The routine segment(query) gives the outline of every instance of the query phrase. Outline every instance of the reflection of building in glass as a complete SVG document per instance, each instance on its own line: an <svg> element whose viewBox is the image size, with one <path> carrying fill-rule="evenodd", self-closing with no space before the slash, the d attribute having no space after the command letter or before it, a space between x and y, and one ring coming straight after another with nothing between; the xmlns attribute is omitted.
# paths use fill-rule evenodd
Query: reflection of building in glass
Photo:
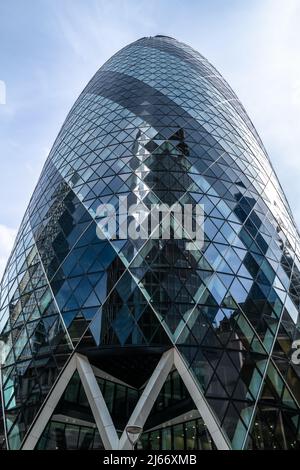
<svg viewBox="0 0 300 470"><path fill-rule="evenodd" d="M299 235L286 200L262 143L243 107L227 83L208 61L189 47L171 38L156 36L139 40L119 51L97 72L74 104L52 148L23 220L1 284L0 340L1 348L1 446L13 449L130 449L125 427L135 424L143 429L136 448L153 449L291 449L300 447L300 367L291 361L292 343L299 338ZM117 206L119 196L127 196L129 204L203 204L205 214L205 244L201 250L187 250L187 240L178 240L172 235L171 240L100 240L96 234L96 213L98 205L108 203Z"/></svg>

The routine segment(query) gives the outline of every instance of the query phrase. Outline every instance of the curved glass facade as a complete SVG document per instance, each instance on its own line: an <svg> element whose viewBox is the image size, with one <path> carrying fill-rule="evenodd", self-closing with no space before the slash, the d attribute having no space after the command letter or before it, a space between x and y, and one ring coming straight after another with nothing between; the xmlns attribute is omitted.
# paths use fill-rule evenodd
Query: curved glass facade
<svg viewBox="0 0 300 470"><path fill-rule="evenodd" d="M186 371L180 376L173 365L144 423L138 446L148 449L202 449L221 448L212 432L216 429L229 449L291 449L300 447L300 365L292 359L299 335L300 275L299 235L290 209L259 136L240 102L225 80L205 58L189 47L169 37L157 36L141 39L125 47L105 63L88 84L71 109L49 155L23 220L1 284L0 339L1 343L2 447L17 449L24 447L48 399L75 354L88 359L118 435L122 434L164 352L175 350ZM204 209L204 246L187 249L187 240L171 239L100 239L97 235L97 209L101 203L117 206L119 196L126 196L129 204L201 204ZM76 371L56 406L53 414L40 431L37 448L108 448L91 407ZM183 375L189 377L206 407L205 417ZM122 402L122 412L116 411Z"/></svg>

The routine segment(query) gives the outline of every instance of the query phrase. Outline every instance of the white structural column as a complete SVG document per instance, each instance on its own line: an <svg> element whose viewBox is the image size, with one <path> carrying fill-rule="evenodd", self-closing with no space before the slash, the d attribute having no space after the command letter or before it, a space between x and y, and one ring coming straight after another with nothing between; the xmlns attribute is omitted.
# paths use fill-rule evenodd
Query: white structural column
<svg viewBox="0 0 300 470"><path fill-rule="evenodd" d="M106 450L118 449L119 443L119 439L114 425L108 409L90 364L87 358L78 354L76 355L77 369L93 414L101 439Z"/></svg>
<svg viewBox="0 0 300 470"><path fill-rule="evenodd" d="M218 450L230 450L231 447L221 428L218 423L217 419L213 413L204 396L199 386L189 370L186 365L182 358L176 349L174 349L174 365L182 379L202 418L212 438L212 439Z"/></svg>
<svg viewBox="0 0 300 470"><path fill-rule="evenodd" d="M144 425L162 388L174 364L174 350L172 349L164 353L149 380L127 424L127 426L137 425L143 428ZM119 448L123 450L127 450L131 449L131 445L128 439L125 429L121 437Z"/></svg>
<svg viewBox="0 0 300 470"><path fill-rule="evenodd" d="M22 450L33 450L35 447L47 424L49 421L60 399L68 384L76 369L76 355L73 355L69 362L63 371L59 379L50 393L46 401L36 419L27 436L24 441L22 446Z"/></svg>
<svg viewBox="0 0 300 470"><path fill-rule="evenodd" d="M132 449L125 429L120 439L119 439L113 422L92 368L87 357L80 354L74 354L65 368L49 395L23 442L22 450L33 450L42 434L54 411L73 374L77 369L105 449L110 450L123 450ZM217 419L208 404L198 384L179 353L173 348L164 353L152 374L134 409L126 427L135 425L143 428L158 396L171 370L176 368L192 398L218 450L229 450L231 447L218 423Z"/></svg>
<svg viewBox="0 0 300 470"><path fill-rule="evenodd" d="M156 399L170 372L174 366L177 370L191 396L200 415L204 421L209 432L218 450L230 450L231 447L221 429L215 416L209 406L198 385L177 350L174 348L164 353L159 363L153 373L128 422L130 426L134 425L143 427L150 413ZM125 429L120 440L120 449L124 450L131 449L131 445L127 437Z"/></svg>
<svg viewBox="0 0 300 470"><path fill-rule="evenodd" d="M119 448L119 440L109 412L101 391L98 385L91 366L87 358L79 354L74 354L63 371L62 374L52 390L24 441L22 446L22 450L33 450L42 434L54 411L59 401L75 371L77 370L83 386L105 449L110 450Z"/></svg>

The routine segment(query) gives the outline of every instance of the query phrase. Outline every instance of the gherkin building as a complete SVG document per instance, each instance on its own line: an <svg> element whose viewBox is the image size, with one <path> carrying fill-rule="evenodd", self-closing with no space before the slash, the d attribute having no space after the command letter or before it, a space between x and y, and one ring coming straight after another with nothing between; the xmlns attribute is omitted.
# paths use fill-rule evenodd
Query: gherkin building
<svg viewBox="0 0 300 470"><path fill-rule="evenodd" d="M135 426L135 448L150 450L209 450L300 449L300 362L295 354L299 340L300 270L299 235L287 201L259 136L238 98L217 70L198 52L170 37L159 35L140 39L122 49L105 63L86 86L69 113L48 157L23 219L1 283L0 330L1 362L1 445L3 449L101 449L132 449L130 433ZM117 206L121 195L131 204L142 204L151 211L152 205L201 204L204 211L204 241L200 247L187 236L176 238L172 222L169 238L151 237L98 237L99 205Z"/></svg>

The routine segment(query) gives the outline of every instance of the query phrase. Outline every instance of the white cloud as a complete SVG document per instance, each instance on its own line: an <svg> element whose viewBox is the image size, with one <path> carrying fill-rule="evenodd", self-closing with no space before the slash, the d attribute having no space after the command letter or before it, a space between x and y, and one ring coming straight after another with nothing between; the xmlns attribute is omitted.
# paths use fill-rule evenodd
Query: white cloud
<svg viewBox="0 0 300 470"><path fill-rule="evenodd" d="M140 31L143 31L145 35L156 29L159 18L155 19L156 9L154 2L131 2L127 0L116 0L112 3L105 0L89 0L89 2L77 2L75 9L72 1L67 0L63 3L59 3L59 8L54 8L53 10L65 42L68 43L72 51L89 67L93 65L96 71L104 60L108 59L112 54L130 42L140 37Z"/></svg>
<svg viewBox="0 0 300 470"><path fill-rule="evenodd" d="M0 105L5 105L6 101L6 85L4 81L0 80Z"/></svg>
<svg viewBox="0 0 300 470"><path fill-rule="evenodd" d="M17 231L16 229L10 228L4 225L0 224L0 278L2 277L7 261L14 243L16 237Z"/></svg>

